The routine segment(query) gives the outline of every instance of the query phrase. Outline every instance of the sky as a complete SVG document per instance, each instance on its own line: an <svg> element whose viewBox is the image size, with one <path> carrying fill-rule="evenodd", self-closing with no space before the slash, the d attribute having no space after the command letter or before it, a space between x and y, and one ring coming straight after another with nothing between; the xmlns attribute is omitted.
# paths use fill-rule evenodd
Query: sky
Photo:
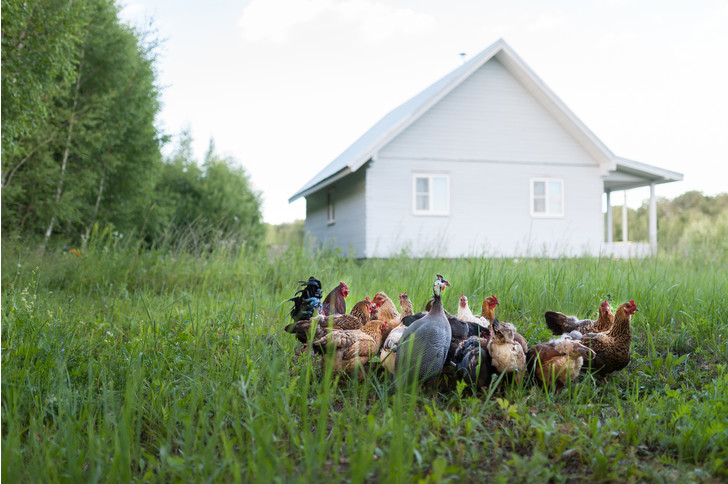
<svg viewBox="0 0 728 484"><path fill-rule="evenodd" d="M160 129L174 137L187 128L193 137L196 157L202 160L212 138L217 153L230 158L245 168L256 190L262 193L264 221L277 224L305 218L305 198L289 204L287 199L387 113L462 64L461 52L470 58L502 37L547 85L615 155L683 173L684 181L656 186L658 196L671 198L692 189L711 196L728 190L728 0L576 0L572 1L466 0L263 0L237 1L121 0L121 18L131 26L152 31L159 41L157 69L163 107L158 120ZM637 207L649 196L648 188L627 191L628 206ZM622 195L614 194L612 202L622 204Z"/></svg>

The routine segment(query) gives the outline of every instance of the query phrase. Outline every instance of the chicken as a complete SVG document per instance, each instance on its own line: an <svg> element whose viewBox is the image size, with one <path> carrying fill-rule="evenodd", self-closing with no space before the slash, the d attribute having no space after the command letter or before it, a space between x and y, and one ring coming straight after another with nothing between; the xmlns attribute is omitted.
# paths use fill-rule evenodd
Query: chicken
<svg viewBox="0 0 728 484"><path fill-rule="evenodd" d="M383 337L382 332L387 325L384 321L375 320L367 322L360 330L334 330L311 343L314 352L323 355L334 351L333 365L335 369L351 373L363 370L362 365L368 362L371 357L377 354Z"/></svg>
<svg viewBox="0 0 728 484"><path fill-rule="evenodd" d="M322 299L321 281L312 276L306 281L298 281L304 287L295 293L293 298L287 299L295 304L291 309L290 314L294 322L303 319L308 319L312 317L314 311L322 306Z"/></svg>
<svg viewBox="0 0 728 484"><path fill-rule="evenodd" d="M621 370L629 364L630 358L631 328L631 318L638 309L633 299L620 305L616 311L613 324L608 331L597 333L588 333L584 335L581 342L596 353L590 357L589 362L584 364L584 368L589 368L594 371L596 375L603 376L609 373Z"/></svg>
<svg viewBox="0 0 728 484"><path fill-rule="evenodd" d="M320 313L321 312L324 316L335 315L341 315L346 314L346 303L345 299L349 293L349 289L345 282L341 281L338 286L329 293L323 301Z"/></svg>
<svg viewBox="0 0 728 484"><path fill-rule="evenodd" d="M377 319L388 322L388 331L390 331L400 324L400 315L396 308L395 304L387 294L383 292L378 292L374 297L372 301L377 307Z"/></svg>
<svg viewBox="0 0 728 484"><path fill-rule="evenodd" d="M497 319L495 315L495 307L499 305L498 299L494 294L484 299L481 309L481 315L491 322L493 324ZM525 355L528 349L526 338L516 331L513 337L516 342L520 344Z"/></svg>
<svg viewBox="0 0 728 484"><path fill-rule="evenodd" d="M441 291L450 284L441 274L437 274L433 287L433 292L435 301L431 309L427 314L410 325L404 332L397 348L397 358L395 364L395 381L398 386L406 385L415 380L424 381L439 374L443 368L451 340L451 328L444 311L441 299Z"/></svg>
<svg viewBox="0 0 728 484"><path fill-rule="evenodd" d="M483 316L478 316L474 315L468 306L468 298L462 293L459 303L457 315L458 319L462 321L471 322L476 323L486 328L490 328L491 322Z"/></svg>
<svg viewBox="0 0 728 484"><path fill-rule="evenodd" d="M392 329L382 345L380 352L380 358L382 366L391 373L393 374L395 369L396 354L393 350L399 342L404 332L408 327L401 323ZM399 295L400 306L402 310L400 317L405 317L412 314L413 309L411 301L405 292Z"/></svg>
<svg viewBox="0 0 728 484"><path fill-rule="evenodd" d="M324 316L320 314L311 319L303 320L287 325L284 330L295 335L297 339L303 343L307 343L311 334L311 328L314 327L313 341L322 337L325 333L334 330L353 330L360 329L370 320L370 316L373 304L368 297L365 299L356 303L348 315L328 316Z"/></svg>
<svg viewBox="0 0 728 484"><path fill-rule="evenodd" d="M516 329L513 324L505 322L501 322L496 319L493 324L492 328L493 332L487 346L487 350L491 357L493 367L498 374L505 374L513 378L514 381L519 382L522 380L525 369L525 353L521 345L514 338L516 334Z"/></svg>
<svg viewBox="0 0 728 484"><path fill-rule="evenodd" d="M567 334L544 343L540 343L529 348L526 358L526 365L528 370L542 384L553 385L558 391L577 378L586 358L594 355L594 351L584 345L571 335ZM581 337L580 333L576 333Z"/></svg>
<svg viewBox="0 0 728 484"><path fill-rule="evenodd" d="M413 305L410 299L406 292L400 294L399 296L400 308L401 306L400 320L405 317L413 314Z"/></svg>
<svg viewBox="0 0 728 484"><path fill-rule="evenodd" d="M547 311L544 316L548 327L556 336L565 333L576 330L582 334L603 332L608 330L612 326L614 319L614 315L611 311L608 301L606 300L600 304L598 314L598 320L593 320L587 319L579 320L574 316L567 316L563 313L552 311Z"/></svg>
<svg viewBox="0 0 728 484"><path fill-rule="evenodd" d="M481 309L481 316L485 318L492 323L495 318L494 308L500 303L495 295L492 295L485 298L482 304Z"/></svg>
<svg viewBox="0 0 728 484"><path fill-rule="evenodd" d="M453 363L456 369L456 374L458 378L480 387L488 386L493 372L491 357L487 350L489 338L475 336L471 336L459 343L453 358Z"/></svg>

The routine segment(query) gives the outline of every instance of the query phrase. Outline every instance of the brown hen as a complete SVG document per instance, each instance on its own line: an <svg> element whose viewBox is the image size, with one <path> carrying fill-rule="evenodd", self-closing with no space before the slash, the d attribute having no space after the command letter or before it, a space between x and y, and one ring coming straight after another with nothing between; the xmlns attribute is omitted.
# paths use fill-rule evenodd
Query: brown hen
<svg viewBox="0 0 728 484"><path fill-rule="evenodd" d="M584 335L581 342L595 352L583 367L589 368L598 375L603 376L609 373L621 370L629 364L630 358L631 330L631 318L638 309L633 299L628 302L621 304L617 309L612 327L608 331L597 333L589 333Z"/></svg>
<svg viewBox="0 0 728 484"><path fill-rule="evenodd" d="M370 320L370 316L373 305L368 298L356 303L348 315L328 316L324 316L320 315L310 320L302 320L288 325L284 328L286 332L294 334L298 340L304 343L308 343L313 325L314 329L313 340L317 340L332 330L353 330L360 329Z"/></svg>
<svg viewBox="0 0 728 484"><path fill-rule="evenodd" d="M359 330L334 330L311 343L312 348L314 352L322 355L327 354L331 351L335 352L333 363L335 369L349 373L362 370L364 364L368 362L371 357L377 354L383 337L383 331L387 324L382 321L377 320L368 322ZM321 363L325 363L325 358Z"/></svg>
<svg viewBox="0 0 728 484"><path fill-rule="evenodd" d="M529 349L526 358L527 368L541 384L552 385L558 390L577 378L582 367L584 360L594 355L594 351L584 345L579 341L565 335L547 342L534 345Z"/></svg>
<svg viewBox="0 0 728 484"><path fill-rule="evenodd" d="M603 332L608 330L613 325L614 317L607 299L600 304L598 314L598 320L593 320L587 319L579 320L574 316L568 316L562 313L553 311L547 311L544 316L548 327L556 336L576 330L582 334Z"/></svg>

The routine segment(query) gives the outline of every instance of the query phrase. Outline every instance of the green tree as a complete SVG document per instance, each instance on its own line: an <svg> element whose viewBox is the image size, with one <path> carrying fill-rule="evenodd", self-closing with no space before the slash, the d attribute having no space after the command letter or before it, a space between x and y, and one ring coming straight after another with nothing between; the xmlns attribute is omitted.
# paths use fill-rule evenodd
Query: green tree
<svg viewBox="0 0 728 484"><path fill-rule="evenodd" d="M193 248L208 248L215 244L223 242L237 246L258 246L263 240L265 229L262 223L260 195L252 187L248 176L233 158L217 155L212 141L202 164L198 164L192 153L192 138L188 130L181 133L178 145L165 164L155 192L157 197L155 205L158 209L149 232L153 241L166 241L171 237Z"/></svg>
<svg viewBox="0 0 728 484"><path fill-rule="evenodd" d="M87 13L84 3L65 0L2 0L2 182L4 187L17 169L43 144L28 142L48 118L56 96L64 91L73 83L80 45L87 20Z"/></svg>
<svg viewBox="0 0 728 484"><path fill-rule="evenodd" d="M83 24L76 32L75 52L68 56L74 60L70 82L61 85L44 108L47 115L33 117L41 121L30 135L17 138L23 158L3 174L3 228L43 235L46 242L54 232L63 232L64 238L73 240L87 234L94 222L128 231L138 230L152 204L152 191L161 166L160 139L153 122L159 109L158 93L153 65L155 44L142 42L141 34L119 22L117 5L112 0L87 0L73 3L82 5ZM14 64L6 64L3 58L3 80L15 68L18 79L33 76ZM3 28L8 17L4 11ZM33 104L25 109L37 109Z"/></svg>

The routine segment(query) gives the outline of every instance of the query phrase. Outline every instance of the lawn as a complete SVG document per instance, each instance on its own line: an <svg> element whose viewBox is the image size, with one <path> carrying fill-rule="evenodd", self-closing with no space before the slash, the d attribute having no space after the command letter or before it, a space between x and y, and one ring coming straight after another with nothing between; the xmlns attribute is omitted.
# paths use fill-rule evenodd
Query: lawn
<svg viewBox="0 0 728 484"><path fill-rule="evenodd" d="M172 251L140 251L111 239L101 239L81 252L59 250L43 256L10 240L2 243L2 479L6 482L375 482L512 481L523 482L726 481L728 472L728 262L705 253L628 261L603 258L557 259L427 259L359 260L327 252L310 255L299 247L279 253L215 251L195 255ZM464 384L452 391L421 390L415 394L395 389L390 379L371 371L363 382L340 376L305 353L295 356L296 338L282 331L298 281L314 274L323 281L325 293L343 279L351 288L348 305L382 290L393 296L406 290L419 310L430 297L436 271L453 283L443 296L444 307L454 313L462 292L478 307L485 295L498 295L498 319L513 322L531 344L549 339L542 315L548 309L592 317L601 299L608 298L614 306L633 298L640 310L633 319L632 362L605 383L586 375L559 394L528 384L475 391Z"/></svg>

